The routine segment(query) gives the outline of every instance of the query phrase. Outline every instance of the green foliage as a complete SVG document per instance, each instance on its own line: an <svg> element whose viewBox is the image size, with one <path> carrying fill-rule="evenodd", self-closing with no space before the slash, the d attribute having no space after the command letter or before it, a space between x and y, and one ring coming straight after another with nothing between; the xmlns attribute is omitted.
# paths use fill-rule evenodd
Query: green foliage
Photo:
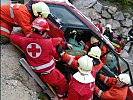
<svg viewBox="0 0 133 100"><path fill-rule="evenodd" d="M133 3L133 0L105 0L103 1L108 1L114 3L124 4L127 5L131 3Z"/></svg>
<svg viewBox="0 0 133 100"><path fill-rule="evenodd" d="M131 13L132 15L133 13L133 0L101 0L99 1L104 1L109 3L117 5L119 10L120 10Z"/></svg>

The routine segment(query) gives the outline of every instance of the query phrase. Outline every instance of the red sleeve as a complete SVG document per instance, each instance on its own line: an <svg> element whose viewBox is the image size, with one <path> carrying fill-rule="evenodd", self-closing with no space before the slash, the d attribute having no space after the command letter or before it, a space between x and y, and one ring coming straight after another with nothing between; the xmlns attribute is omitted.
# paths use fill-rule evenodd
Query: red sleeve
<svg viewBox="0 0 133 100"><path fill-rule="evenodd" d="M74 59L77 60L82 56L77 55L77 57L76 55Z"/></svg>
<svg viewBox="0 0 133 100"><path fill-rule="evenodd" d="M11 42L19 46L22 46L22 44L25 39L25 37L21 34L11 34L10 37Z"/></svg>
<svg viewBox="0 0 133 100"><path fill-rule="evenodd" d="M22 29L25 35L26 35L32 32L31 27L32 20L32 16L31 15L27 9L28 8L24 5L22 5L18 8L20 9L14 9L14 12L16 21L18 24Z"/></svg>
<svg viewBox="0 0 133 100"><path fill-rule="evenodd" d="M63 39L59 37L57 38L51 38L52 43L54 47L55 47L63 42Z"/></svg>
<svg viewBox="0 0 133 100"><path fill-rule="evenodd" d="M71 68L78 69L78 61L74 59L74 57L69 56L71 55L65 54L61 57L62 61L63 61L67 63L69 65L70 65Z"/></svg>
<svg viewBox="0 0 133 100"><path fill-rule="evenodd" d="M110 87L116 83L116 78L112 78L107 76L105 76L102 74L100 74L100 80L104 82L106 85Z"/></svg>
<svg viewBox="0 0 133 100"><path fill-rule="evenodd" d="M91 44L90 45L90 41L87 41L85 46L84 49L85 51L89 51L87 50L89 49Z"/></svg>

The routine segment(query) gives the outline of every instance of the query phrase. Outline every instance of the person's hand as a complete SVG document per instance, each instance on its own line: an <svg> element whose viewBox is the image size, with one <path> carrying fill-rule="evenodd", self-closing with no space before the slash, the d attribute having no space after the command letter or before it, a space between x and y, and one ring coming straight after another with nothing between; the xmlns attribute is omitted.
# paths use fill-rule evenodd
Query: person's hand
<svg viewBox="0 0 133 100"><path fill-rule="evenodd" d="M73 47L71 44L67 44L67 47L70 49L74 48Z"/></svg>
<svg viewBox="0 0 133 100"><path fill-rule="evenodd" d="M52 100L59 100L57 96L55 96L50 99Z"/></svg>

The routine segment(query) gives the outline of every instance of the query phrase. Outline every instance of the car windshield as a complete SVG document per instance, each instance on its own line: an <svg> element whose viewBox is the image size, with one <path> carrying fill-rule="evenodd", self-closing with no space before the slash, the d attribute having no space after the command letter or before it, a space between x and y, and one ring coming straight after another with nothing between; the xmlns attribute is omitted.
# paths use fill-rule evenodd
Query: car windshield
<svg viewBox="0 0 133 100"><path fill-rule="evenodd" d="M76 16L63 6L51 4L48 4L49 7L52 14L56 17L64 24L68 24L80 26L86 26L81 22L83 21L79 20Z"/></svg>

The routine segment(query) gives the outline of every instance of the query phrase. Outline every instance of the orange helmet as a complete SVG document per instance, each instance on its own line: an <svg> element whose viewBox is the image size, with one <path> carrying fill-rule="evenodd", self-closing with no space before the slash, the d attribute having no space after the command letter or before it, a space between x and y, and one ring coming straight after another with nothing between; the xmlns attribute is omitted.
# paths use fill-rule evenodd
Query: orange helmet
<svg viewBox="0 0 133 100"><path fill-rule="evenodd" d="M47 19L41 18L36 18L32 23L32 27L36 29L40 32L43 32L45 29L45 31L49 31L49 25L47 21L45 20Z"/></svg>

